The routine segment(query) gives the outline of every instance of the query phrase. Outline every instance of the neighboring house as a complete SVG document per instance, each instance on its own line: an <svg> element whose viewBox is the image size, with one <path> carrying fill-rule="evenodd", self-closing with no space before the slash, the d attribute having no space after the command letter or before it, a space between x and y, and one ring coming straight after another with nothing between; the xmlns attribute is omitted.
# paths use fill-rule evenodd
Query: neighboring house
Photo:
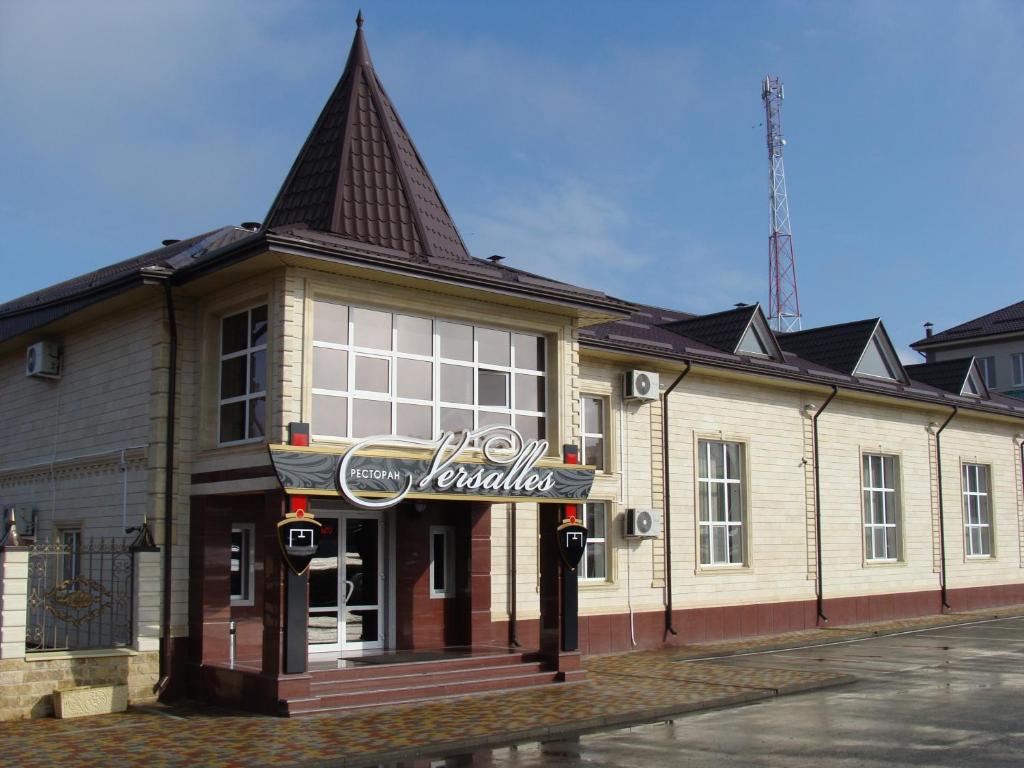
<svg viewBox="0 0 1024 768"><path fill-rule="evenodd" d="M878 318L776 336L757 304L701 316L638 304L471 256L376 73L359 28L345 70L262 224L224 229L189 238L0 306L0 503L16 510L26 548L4 548L0 633L6 716L47 712L50 689L72 680L129 682L133 701L159 691L283 714L579 678L578 649L588 654L841 624L1024 601L1022 459L1024 404L987 391L970 361L903 367ZM573 503L589 534L578 571L579 643L561 639L561 570L556 531ZM129 528L139 551L128 595L107 599L101 576L87 577L83 560L94 537L123 537ZM303 522L289 546L313 560L303 577L286 568L278 532L284 520ZM527 448L518 458L479 437L452 456L458 437L486 430ZM82 635L118 605L130 635ZM61 612L59 636L34 629L47 608ZM303 550L309 514L319 523L319 546ZM54 580L43 583L30 565L52 561ZM26 377L26 347L37 355Z"/></svg>
<svg viewBox="0 0 1024 768"><path fill-rule="evenodd" d="M937 333L932 333L929 326L926 337L913 343L911 347L925 355L928 362L940 361L973 356L976 360L986 385L990 390L1024 399L1024 300Z"/></svg>

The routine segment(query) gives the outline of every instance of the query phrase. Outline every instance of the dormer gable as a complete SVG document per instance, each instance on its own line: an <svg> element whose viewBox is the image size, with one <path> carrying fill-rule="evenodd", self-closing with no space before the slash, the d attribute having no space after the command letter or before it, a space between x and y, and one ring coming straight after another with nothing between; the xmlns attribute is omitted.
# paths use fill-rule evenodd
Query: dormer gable
<svg viewBox="0 0 1024 768"><path fill-rule="evenodd" d="M899 358L879 319L853 371L853 375L905 382L907 377Z"/></svg>
<svg viewBox="0 0 1024 768"><path fill-rule="evenodd" d="M733 309L664 324L661 327L678 335L693 339L723 352L782 361L782 351L769 327L759 304L742 305Z"/></svg>
<svg viewBox="0 0 1024 768"><path fill-rule="evenodd" d="M905 370L910 378L954 395L989 400L990 394L974 357L965 357L907 366Z"/></svg>

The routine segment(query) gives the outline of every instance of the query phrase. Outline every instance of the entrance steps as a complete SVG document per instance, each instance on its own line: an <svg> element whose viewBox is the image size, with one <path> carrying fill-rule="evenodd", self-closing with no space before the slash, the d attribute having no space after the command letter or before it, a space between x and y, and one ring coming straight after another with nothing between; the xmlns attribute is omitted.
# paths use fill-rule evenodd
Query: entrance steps
<svg viewBox="0 0 1024 768"><path fill-rule="evenodd" d="M400 703L485 692L501 691L556 683L562 679L558 672L547 670L534 654L498 652L493 654L479 653L396 663L370 663L340 668L312 671L311 696L307 698L296 698L280 701L282 715L291 716Z"/></svg>

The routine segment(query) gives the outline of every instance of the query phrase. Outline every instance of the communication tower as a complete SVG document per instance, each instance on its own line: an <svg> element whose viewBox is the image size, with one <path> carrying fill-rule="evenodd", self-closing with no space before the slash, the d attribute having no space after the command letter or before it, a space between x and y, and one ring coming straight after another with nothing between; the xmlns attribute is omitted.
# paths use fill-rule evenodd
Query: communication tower
<svg viewBox="0 0 1024 768"><path fill-rule="evenodd" d="M762 98L764 103L769 161L770 203L769 266L769 322L776 331L801 331L802 323L798 296L796 271L783 158L783 152L786 142L782 135L781 106L784 96L784 89L778 76L768 75L763 79Z"/></svg>

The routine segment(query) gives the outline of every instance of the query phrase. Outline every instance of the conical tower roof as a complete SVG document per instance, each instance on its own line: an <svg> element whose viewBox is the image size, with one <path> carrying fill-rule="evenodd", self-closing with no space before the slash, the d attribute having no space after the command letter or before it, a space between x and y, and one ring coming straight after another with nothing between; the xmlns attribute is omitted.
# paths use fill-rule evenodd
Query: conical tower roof
<svg viewBox="0 0 1024 768"><path fill-rule="evenodd" d="M334 233L355 241L421 256L426 260L470 261L469 253L406 129L373 68L362 27L364 21L359 13L356 32L344 71L292 167L264 222L268 229L298 226Z"/></svg>

